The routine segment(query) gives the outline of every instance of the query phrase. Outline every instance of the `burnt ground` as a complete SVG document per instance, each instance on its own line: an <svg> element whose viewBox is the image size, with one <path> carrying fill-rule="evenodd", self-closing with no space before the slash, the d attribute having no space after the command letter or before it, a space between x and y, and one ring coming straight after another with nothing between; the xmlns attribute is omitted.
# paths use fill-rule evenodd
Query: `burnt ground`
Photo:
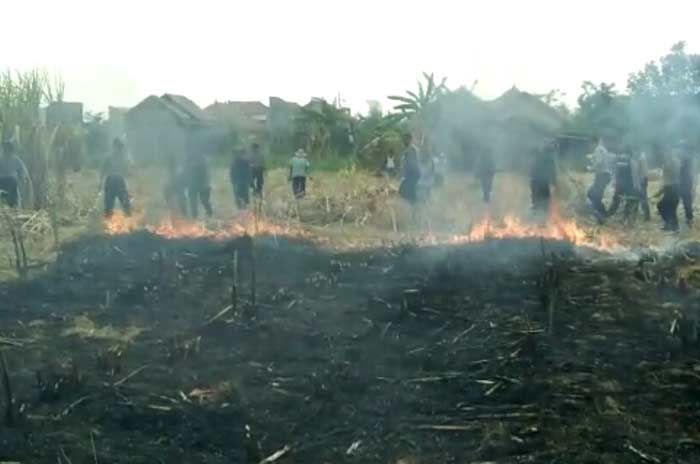
<svg viewBox="0 0 700 464"><path fill-rule="evenodd" d="M257 308L252 308L248 261L239 253L237 310L220 313L231 301L232 253L227 244L204 241L169 241L142 232L125 237L87 237L65 248L54 266L28 281L0 286L0 347L4 348L14 400L13 424L0 425L0 461L68 463L404 463L695 463L700 461L700 363L684 316L696 304L692 276L678 277L679 264L693 265L693 248L676 257L651 257L646 265L602 257L587 260L560 243L545 243L545 250L559 255L547 268L539 241L504 241L447 248L399 248L340 253L317 248L310 243L256 239ZM547 301L555 286L543 284L545 274L559 281L551 334Z"/></svg>

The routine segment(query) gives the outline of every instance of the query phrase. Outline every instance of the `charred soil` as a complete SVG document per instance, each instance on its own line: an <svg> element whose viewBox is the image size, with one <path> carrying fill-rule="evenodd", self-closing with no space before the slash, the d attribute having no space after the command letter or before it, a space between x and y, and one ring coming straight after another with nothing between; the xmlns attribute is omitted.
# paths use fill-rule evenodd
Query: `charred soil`
<svg viewBox="0 0 700 464"><path fill-rule="evenodd" d="M252 300L251 252L240 244L198 240L166 240L143 232L125 236L84 238L64 248L53 267L27 281L1 285L0 338L12 390L13 423L0 425L0 461L86 463L339 463L561 462L566 463L692 463L700 461L700 363L697 356L697 328L693 324L697 297L691 275L680 275L678 266L694 264L692 247L677 256L651 256L635 262L602 256L584 257L566 244L533 240L501 241L451 247L404 247L338 253L303 242L260 237L254 240L255 306Z"/></svg>

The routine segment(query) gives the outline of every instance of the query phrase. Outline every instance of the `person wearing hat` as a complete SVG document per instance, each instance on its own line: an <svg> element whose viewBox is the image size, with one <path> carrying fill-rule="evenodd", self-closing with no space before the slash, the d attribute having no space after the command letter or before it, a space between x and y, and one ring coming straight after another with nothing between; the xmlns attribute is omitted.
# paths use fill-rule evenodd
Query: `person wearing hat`
<svg viewBox="0 0 700 464"><path fill-rule="evenodd" d="M104 196L104 213L107 218L112 216L116 202L118 199L122 209L127 216L131 216L131 204L126 179L127 179L131 162L123 142L117 138L113 142L113 147L112 152L107 158L102 166L100 182L103 188Z"/></svg>
<svg viewBox="0 0 700 464"><path fill-rule="evenodd" d="M30 183L30 177L27 169L24 163L15 153L15 148L13 143L8 141L3 143L3 153L0 159L0 202L5 204L13 208L20 206L21 201L20 190L20 185L24 182Z"/></svg>
<svg viewBox="0 0 700 464"><path fill-rule="evenodd" d="M310 168L310 164L303 149L298 149L292 158L290 162L289 180L292 182L292 188L295 198L300 199L304 197L306 192L306 180Z"/></svg>

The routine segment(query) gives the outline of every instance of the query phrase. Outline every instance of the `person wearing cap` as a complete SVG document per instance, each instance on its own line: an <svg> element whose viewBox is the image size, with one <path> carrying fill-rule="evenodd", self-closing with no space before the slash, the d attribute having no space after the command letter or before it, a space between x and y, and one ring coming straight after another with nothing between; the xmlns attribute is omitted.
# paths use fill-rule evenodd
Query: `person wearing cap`
<svg viewBox="0 0 700 464"><path fill-rule="evenodd" d="M104 213L107 218L112 216L117 199L126 216L131 216L131 203L126 180L131 166L131 161L123 142L118 138L113 141L112 152L106 159L102 166L100 183L103 187L104 199Z"/></svg>
<svg viewBox="0 0 700 464"><path fill-rule="evenodd" d="M290 161L289 176L289 180L291 181L293 193L296 199L300 199L304 197L306 193L306 181L310 168L310 164L303 149L298 149Z"/></svg>
<svg viewBox="0 0 700 464"><path fill-rule="evenodd" d="M25 164L15 153L15 147L13 143L8 141L3 143L3 152L0 158L0 202L5 204L13 208L21 206L20 185L25 182L31 185L30 177Z"/></svg>
<svg viewBox="0 0 700 464"><path fill-rule="evenodd" d="M254 195L261 199L263 195L264 179L266 167L265 158L259 143L252 143L251 148L250 164L251 170L251 183Z"/></svg>
<svg viewBox="0 0 700 464"><path fill-rule="evenodd" d="M243 150L239 150L236 154L230 169L230 179L232 186L236 205L239 210L247 209L250 200L251 176L251 160L248 154Z"/></svg>

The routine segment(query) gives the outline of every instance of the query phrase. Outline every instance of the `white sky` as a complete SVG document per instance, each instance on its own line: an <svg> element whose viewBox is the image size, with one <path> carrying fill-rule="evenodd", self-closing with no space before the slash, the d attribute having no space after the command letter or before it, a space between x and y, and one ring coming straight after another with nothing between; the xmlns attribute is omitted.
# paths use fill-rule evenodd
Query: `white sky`
<svg viewBox="0 0 700 464"><path fill-rule="evenodd" d="M624 87L628 74L665 53L675 41L686 40L690 52L700 52L700 2L693 0L469 0L245 0L109 0L4 0L0 30L0 68L26 68L38 66L61 73L67 85L67 100L83 101L90 110L105 110L108 105L130 106L151 94L182 93L203 106L217 100L262 100L272 95L304 103L313 95L331 99L338 94L356 111L366 111L368 100L383 100L385 96L413 88L422 70L448 77L448 86L470 85L478 78L477 95L493 98L515 84L522 89L538 93L560 88L573 103L583 80L615 82Z"/></svg>

